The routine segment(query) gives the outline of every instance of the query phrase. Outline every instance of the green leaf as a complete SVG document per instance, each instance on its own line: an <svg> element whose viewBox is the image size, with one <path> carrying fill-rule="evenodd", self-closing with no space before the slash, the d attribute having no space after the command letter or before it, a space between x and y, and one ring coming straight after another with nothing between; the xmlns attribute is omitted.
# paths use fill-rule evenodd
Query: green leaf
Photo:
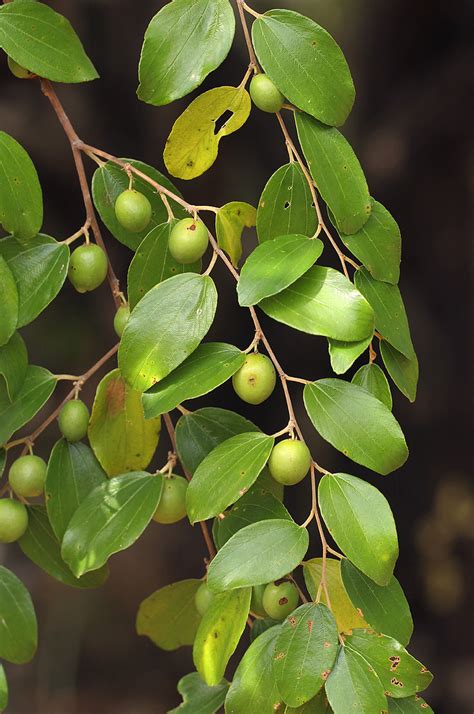
<svg viewBox="0 0 474 714"><path fill-rule="evenodd" d="M244 228L250 228L256 225L256 209L248 203L235 201L227 204L220 208L216 215L216 234L219 247L227 253L236 268L242 254L242 235Z"/></svg>
<svg viewBox="0 0 474 714"><path fill-rule="evenodd" d="M57 382L53 375L47 370L39 366L29 365L21 388L14 400L10 401L5 384L0 382L0 444L4 444L16 430L30 421L47 401L53 392Z"/></svg>
<svg viewBox="0 0 474 714"><path fill-rule="evenodd" d="M169 585L154 592L141 603L138 612L136 622L137 634L149 637L159 648L170 651L185 645L192 645L200 622L201 618L195 606L195 594L203 581L196 579L188 579Z"/></svg>
<svg viewBox="0 0 474 714"><path fill-rule="evenodd" d="M258 432L250 432L234 436L220 444L204 459L195 472L188 488L186 498L188 515L191 523L205 520L222 512L230 505L239 499L254 483L267 462L274 444L274 438Z"/></svg>
<svg viewBox="0 0 474 714"><path fill-rule="evenodd" d="M207 686L202 680L198 673L194 672L183 677L179 682L177 688L183 699L183 701L180 705L169 712L169 714L197 714L214 714L222 708L230 684L224 680L214 687Z"/></svg>
<svg viewBox="0 0 474 714"><path fill-rule="evenodd" d="M115 201L121 193L129 188L129 178L125 170L120 166L112 162L107 162L95 171L92 182L92 193L95 206L103 222L114 237L132 250L136 250L150 231L165 223L168 217L166 208L156 189L147 181L133 174L133 188L147 197L152 207L152 216L148 225L143 231L134 234L122 226L118 221L115 214ZM124 158L120 160L143 173L154 181L175 194L181 196L179 190L161 172L145 163L132 159ZM170 198L169 202L174 214L178 219L188 215L180 205Z"/></svg>
<svg viewBox="0 0 474 714"><path fill-rule="evenodd" d="M355 630L351 635L347 637L345 643L346 651L350 650L363 658L368 666L374 670L384 691L390 696L397 699L413 695L429 686L433 678L432 674L419 662L408 653L402 645L393 638L368 630Z"/></svg>
<svg viewBox="0 0 474 714"><path fill-rule="evenodd" d="M40 234L26 246L21 245L10 236L0 241L0 253L6 261L10 269L18 287L19 302L18 327L25 326L34 320L51 302L61 290L67 275L70 253L68 246L60 243L46 235Z"/></svg>
<svg viewBox="0 0 474 714"><path fill-rule="evenodd" d="M104 482L106 475L89 447L79 442L71 443L64 439L60 439L54 446L49 459L46 477L45 489L46 505L48 517L53 530L58 540L62 539L69 523L76 510L94 488Z"/></svg>
<svg viewBox="0 0 474 714"><path fill-rule="evenodd" d="M23 583L8 569L0 565L0 658L16 664L21 664L31 661L36 651L38 638L36 617L33 604L29 593Z"/></svg>
<svg viewBox="0 0 474 714"><path fill-rule="evenodd" d="M53 532L47 516L46 509L42 506L35 505L28 507L29 518L27 531L19 541L20 548L28 558L51 577L68 586L84 589L100 587L108 577L108 570L107 566L85 574L79 578L75 577L61 555L61 547Z"/></svg>
<svg viewBox="0 0 474 714"><path fill-rule="evenodd" d="M267 583L285 576L299 565L307 551L309 540L307 530L286 519L271 519L252 524L238 531L222 548L210 564L208 572L208 584L210 589L216 592Z"/></svg>
<svg viewBox="0 0 474 714"><path fill-rule="evenodd" d="M5 671L3 665L0 664L0 711L4 711L8 704L9 693L8 690L8 684Z"/></svg>
<svg viewBox="0 0 474 714"><path fill-rule="evenodd" d="M354 564L379 585L387 585L390 581L398 555L398 539L393 515L387 500L377 488L359 478L346 474L325 474L320 482L318 490L321 513L330 533L341 550Z"/></svg>
<svg viewBox="0 0 474 714"><path fill-rule="evenodd" d="M365 659L348 647L341 647L337 658L335 667L328 679L325 688L329 702L335 714L352 714L356 711L366 714L379 714L387 711L387 700L380 682L373 669L369 666Z"/></svg>
<svg viewBox="0 0 474 714"><path fill-rule="evenodd" d="M114 478L95 488L81 504L71 519L64 537L62 547L62 556L77 577L89 571L95 570L105 564L110 556L131 546L143 532L155 513L161 496L162 478L143 472L132 472Z"/></svg>
<svg viewBox="0 0 474 714"><path fill-rule="evenodd" d="M300 142L312 176L322 197L329 207L335 218L338 228L342 233L351 234L360 230L368 220L372 210L372 206L366 179L360 164L352 148L345 138L337 129L326 126L306 114L296 113L296 125Z"/></svg>
<svg viewBox="0 0 474 714"><path fill-rule="evenodd" d="M326 336L337 340L358 341L372 335L374 323L373 311L366 300L345 276L333 269L316 265L294 283L279 294L264 300L259 305L267 315L295 329L312 334Z"/></svg>
<svg viewBox="0 0 474 714"><path fill-rule="evenodd" d="M213 321L217 303L217 293L214 283L210 277L187 272L168 279L152 288L142 299L132 312L125 328L121 341L119 352L119 366L125 379L133 389L143 392L168 375L194 351L208 331Z"/></svg>
<svg viewBox="0 0 474 714"><path fill-rule="evenodd" d="M387 406L388 409L392 410L392 397L390 387L387 379L382 369L376 363L371 363L362 366L354 375L351 382L363 388L374 396Z"/></svg>
<svg viewBox="0 0 474 714"><path fill-rule="evenodd" d="M236 671L230 688L225 701L225 708L226 714L249 714L253 712L260 714L273 714L281 708L282 701L278 692L273 672L273 659L275 642L281 628L277 626L267 630L254 640L245 653Z"/></svg>
<svg viewBox="0 0 474 714"><path fill-rule="evenodd" d="M11 401L18 395L25 378L28 366L28 356L26 346L20 334L16 331L7 343L0 348L0 374L4 379L6 390Z"/></svg>
<svg viewBox="0 0 474 714"><path fill-rule="evenodd" d="M43 219L43 201L42 192L35 166L25 149L14 139L10 135L0 131L0 222L6 231L10 232L20 241L26 241L34 237L40 230ZM4 13L9 10L7 6L0 6L0 46L2 46L5 18Z"/></svg>
<svg viewBox="0 0 474 714"><path fill-rule="evenodd" d="M6 454L6 449L2 447L1 449L0 447L0 477L3 476L4 471L5 469L7 457Z"/></svg>
<svg viewBox="0 0 474 714"><path fill-rule="evenodd" d="M205 683L209 686L216 686L222 680L229 660L236 648L245 629L247 618L249 613L252 588L241 589L215 595L199 626L194 643L193 652L193 659L195 666Z"/></svg>
<svg viewBox="0 0 474 714"><path fill-rule="evenodd" d="M178 263L172 256L168 249L169 233L177 221L172 221L154 227L139 245L129 267L127 280L129 305L132 310L139 301L151 288L169 278L181 273L192 272L198 273L201 269L201 261L185 265Z"/></svg>
<svg viewBox="0 0 474 714"><path fill-rule="evenodd" d="M338 648L338 633L335 620L327 606L322 604L309 603L298 607L282 625L275 644L273 669L278 689L285 703L293 707L297 707L307 702L315 696L324 685L334 664Z"/></svg>
<svg viewBox="0 0 474 714"><path fill-rule="evenodd" d="M417 389L419 374L419 368L417 356L415 354L409 359L389 344L385 339L380 342L380 351L385 366L392 379L401 392L408 398L410 402L414 402L416 398Z"/></svg>
<svg viewBox="0 0 474 714"><path fill-rule="evenodd" d="M323 251L323 244L318 238L312 239L299 235L286 235L260 244L250 255L243 266L237 288L240 306L254 305L264 298L277 294L292 284L312 267Z"/></svg>
<svg viewBox="0 0 474 714"><path fill-rule="evenodd" d="M139 99L155 106L165 105L188 94L201 85L204 79L223 62L229 51L233 41L235 29L235 21L234 14L228 0L193 0L174 0L162 8L152 19L146 31L139 66L139 76L140 84L137 92Z"/></svg>
<svg viewBox="0 0 474 714"><path fill-rule="evenodd" d="M120 370L116 369L105 376L98 385L92 411L88 433L90 444L100 464L109 476L146 468L152 459L158 445L160 430L160 417L146 420L141 401L141 394L128 386L121 375Z"/></svg>
<svg viewBox="0 0 474 714"><path fill-rule="evenodd" d="M407 646L413 631L413 622L408 602L398 581L393 575L387 585L382 587L378 585L351 564L348 560L344 559L341 565L342 580L346 590L352 602L362 613L367 623L378 632L385 634L398 640L402 645Z"/></svg>
<svg viewBox="0 0 474 714"><path fill-rule="evenodd" d="M396 699L388 698L388 714L434 714L433 710L422 698L417 695L413 695L415 696L402 699Z"/></svg>
<svg viewBox="0 0 474 714"><path fill-rule="evenodd" d="M252 628L250 632L250 641L251 643L258 637L272 627L280 626L280 622L267 617L268 618L258 618L254 620Z"/></svg>
<svg viewBox="0 0 474 714"><path fill-rule="evenodd" d="M18 313L19 299L17 286L11 270L1 254L0 255L0 287L2 295L2 319L0 322L0 345L5 345L10 339L14 333L18 322Z"/></svg>
<svg viewBox="0 0 474 714"><path fill-rule="evenodd" d="M259 16L252 26L252 35L257 57L265 72L273 81L288 100L299 108L327 124L340 125L344 123L352 108L355 97L355 90L349 68L340 48L330 34L311 19L290 10L276 9Z"/></svg>
<svg viewBox="0 0 474 714"><path fill-rule="evenodd" d="M187 180L198 177L211 167L217 158L220 140L241 128L249 116L251 105L249 93L242 87L225 86L212 89L197 97L176 120L167 141L164 152L164 161L169 174ZM217 131L217 122L229 113L232 114Z"/></svg>
<svg viewBox="0 0 474 714"><path fill-rule="evenodd" d="M387 407L375 397L359 386L337 379L323 379L305 386L304 399L307 412L315 428L322 437L349 458L385 476L404 464L408 456L408 449L400 426Z"/></svg>
<svg viewBox="0 0 474 714"><path fill-rule="evenodd" d="M245 360L245 354L232 345L221 343L205 343L198 346L194 352L178 367L149 391L142 395L142 399L145 415L147 419L170 411L183 401L199 397L212 391L229 379L242 365Z"/></svg>
<svg viewBox="0 0 474 714"><path fill-rule="evenodd" d="M303 235L309 237L314 235L317 225L317 216L312 201L311 192L301 167L295 162L280 167L271 177L264 188L258 206L256 227L260 243L285 235Z"/></svg>
<svg viewBox="0 0 474 714"><path fill-rule="evenodd" d="M321 690L318 695L302 706L297 708L285 707L282 714L332 714L332 710L330 707L325 691Z"/></svg>
<svg viewBox="0 0 474 714"><path fill-rule="evenodd" d="M349 369L359 356L363 354L368 348L372 339L372 335L360 341L356 342L339 341L328 339L328 346L332 370L337 374L343 374Z"/></svg>
<svg viewBox="0 0 474 714"><path fill-rule="evenodd" d="M30 0L22 0L21 4L16 2L3 6L0 11L0 45L13 60L33 73L55 82L76 83L96 79L98 75L92 63L86 54L80 40L67 19L43 3Z"/></svg>

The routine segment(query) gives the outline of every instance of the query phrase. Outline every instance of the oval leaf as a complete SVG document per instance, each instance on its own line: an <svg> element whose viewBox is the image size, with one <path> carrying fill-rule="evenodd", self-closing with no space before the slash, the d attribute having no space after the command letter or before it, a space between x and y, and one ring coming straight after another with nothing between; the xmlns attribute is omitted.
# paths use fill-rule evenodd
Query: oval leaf
<svg viewBox="0 0 474 714"><path fill-rule="evenodd" d="M363 388L374 396L387 406L388 409L392 410L392 397L389 384L385 375L381 368L376 363L371 363L362 366L354 375L351 382Z"/></svg>
<svg viewBox="0 0 474 714"><path fill-rule="evenodd" d="M177 688L179 693L182 697L183 701L178 707L171 710L168 714L194 714L198 712L201 714L214 714L221 709L224 703L229 686L228 682L224 680L217 685L212 687L207 686L202 680L198 673L194 672L183 677L179 682Z"/></svg>
<svg viewBox="0 0 474 714"><path fill-rule="evenodd" d="M7 393L11 401L18 395L25 378L28 366L28 358L26 346L20 334L16 331L7 343L0 348L0 374L4 379Z"/></svg>
<svg viewBox="0 0 474 714"><path fill-rule="evenodd" d="M372 334L363 340L355 342L340 341L329 339L328 344L331 366L333 370L336 374L343 374L349 369L356 360L369 346L372 340Z"/></svg>
<svg viewBox="0 0 474 714"><path fill-rule="evenodd" d="M13 275L7 263L0 253L0 287L2 294L2 318L0 322L0 345L5 345L10 339L14 333L18 322L19 298L17 285Z"/></svg>
<svg viewBox="0 0 474 714"><path fill-rule="evenodd" d="M244 228L249 228L255 226L256 222L256 209L248 203L242 202L231 202L220 208L216 215L216 234L219 247L227 253L235 267L237 266L242 254L242 235Z"/></svg>
<svg viewBox="0 0 474 714"><path fill-rule="evenodd" d="M4 444L17 429L29 422L47 401L53 392L57 382L54 376L47 370L41 367L29 365L22 385L14 400L10 401L5 384L0 381L0 444Z"/></svg>
<svg viewBox="0 0 474 714"><path fill-rule="evenodd" d="M14 139L4 132L0 132L0 222L6 231L10 232L20 241L25 241L34 237L40 230L43 219L43 201L42 192L37 173L33 163L25 149ZM0 47L5 31L4 26L5 18L4 13L9 9L6 5L0 7ZM24 46L24 38L22 38L22 46Z"/></svg>
<svg viewBox="0 0 474 714"><path fill-rule="evenodd" d="M28 591L21 581L8 569L0 565L0 658L16 664L22 664L30 661L34 655L37 647L37 621L32 601Z"/></svg>
<svg viewBox="0 0 474 714"><path fill-rule="evenodd" d="M328 699L334 714L352 714L356 711L366 714L377 714L387 711L387 700L380 682L373 669L369 667L365 659L351 649L344 647L340 647L335 667L328 679L325 688Z"/></svg>
<svg viewBox="0 0 474 714"><path fill-rule="evenodd" d="M419 368L417 356L415 354L409 359L389 344L386 340L382 340L380 344L381 355L385 366L389 374L396 385L404 395L408 398L410 402L414 402L416 398L418 380L419 376Z"/></svg>

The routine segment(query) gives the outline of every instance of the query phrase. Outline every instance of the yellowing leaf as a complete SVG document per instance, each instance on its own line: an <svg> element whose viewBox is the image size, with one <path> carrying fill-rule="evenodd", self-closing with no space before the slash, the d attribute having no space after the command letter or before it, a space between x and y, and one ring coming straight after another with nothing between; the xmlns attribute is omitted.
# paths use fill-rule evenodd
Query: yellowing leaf
<svg viewBox="0 0 474 714"><path fill-rule="evenodd" d="M242 234L245 227L249 228L256 225L256 209L248 203L242 202L231 202L221 207L216 216L216 229L218 244L229 256L234 266L237 267L242 254Z"/></svg>

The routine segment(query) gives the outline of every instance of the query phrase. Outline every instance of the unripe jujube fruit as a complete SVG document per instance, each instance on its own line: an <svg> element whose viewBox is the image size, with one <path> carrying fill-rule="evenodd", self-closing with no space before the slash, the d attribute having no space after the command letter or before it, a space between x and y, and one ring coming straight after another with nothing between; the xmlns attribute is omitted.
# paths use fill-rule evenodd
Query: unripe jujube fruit
<svg viewBox="0 0 474 714"><path fill-rule="evenodd" d="M268 467L273 478L278 482L285 485L293 485L298 483L305 477L309 470L311 463L311 455L307 446L301 441L293 439L286 439L277 443L271 452L268 463Z"/></svg>
<svg viewBox="0 0 474 714"><path fill-rule="evenodd" d="M0 543L11 543L16 541L23 536L27 529L28 525L28 513L26 507L18 501L8 498L0 499Z"/></svg>
<svg viewBox="0 0 474 714"><path fill-rule="evenodd" d="M10 57L7 58L8 66L12 74L16 77L20 79L28 79L34 76L33 73L18 63Z"/></svg>
<svg viewBox="0 0 474 714"><path fill-rule="evenodd" d="M12 465L9 472L9 482L12 489L17 495L25 498L36 497L43 493L46 475L47 464L41 457L32 454L18 457Z"/></svg>
<svg viewBox="0 0 474 714"><path fill-rule="evenodd" d="M163 480L163 487L160 501L153 517L156 522L164 524L171 524L180 520L186 516L186 494L188 483L185 478L172 474L171 477L165 477Z"/></svg>
<svg viewBox="0 0 474 714"><path fill-rule="evenodd" d="M289 581L284 581L280 582L274 582L267 585L263 594L263 605L266 612L270 617L276 620L282 620L288 616L297 606L299 599L299 595L297 589L294 584Z"/></svg>
<svg viewBox="0 0 474 714"><path fill-rule="evenodd" d="M133 189L127 189L118 196L115 203L115 214L118 221L122 227L131 232L138 233L144 230L150 222L152 215L152 207L147 197L143 194Z"/></svg>
<svg viewBox="0 0 474 714"><path fill-rule="evenodd" d="M130 308L126 305L121 305L117 310L114 319L113 323L114 329L118 337L121 337L125 328L127 322L130 316Z"/></svg>
<svg viewBox="0 0 474 714"><path fill-rule="evenodd" d="M71 255L68 274L69 279L77 291L81 293L92 291L102 284L107 274L108 264L106 255L100 246L91 243L82 245L75 249Z"/></svg>
<svg viewBox="0 0 474 714"><path fill-rule="evenodd" d="M64 437L70 442L77 442L86 436L87 432L90 415L89 410L85 403L82 400L76 399L66 403L62 408L58 417L58 422L60 430Z"/></svg>
<svg viewBox="0 0 474 714"><path fill-rule="evenodd" d="M196 592L195 597L195 606L199 614L202 616L206 613L210 606L214 598L214 593L210 591L206 582L203 582L200 586Z"/></svg>
<svg viewBox="0 0 474 714"><path fill-rule="evenodd" d="M266 586L264 583L263 585L259 585L253 586L252 591L251 601L250 608L251 612L261 617L266 617L267 615L263 605L263 596Z"/></svg>
<svg viewBox="0 0 474 714"><path fill-rule="evenodd" d="M169 238L169 249L171 254L175 260L183 264L187 264L195 262L203 256L207 248L209 239L207 228L201 220L190 218L186 218L177 222L172 229Z"/></svg>
<svg viewBox="0 0 474 714"><path fill-rule="evenodd" d="M280 111L285 101L285 97L281 93L270 78L264 74L257 74L251 79L249 90L253 103L262 111L270 113L275 113Z"/></svg>
<svg viewBox="0 0 474 714"><path fill-rule="evenodd" d="M276 381L276 373L273 365L270 359L265 355L258 353L252 353L247 356L245 361L241 368L235 373L232 379L233 388L239 397L246 402L254 405L258 405L267 399L272 393L275 387Z"/></svg>

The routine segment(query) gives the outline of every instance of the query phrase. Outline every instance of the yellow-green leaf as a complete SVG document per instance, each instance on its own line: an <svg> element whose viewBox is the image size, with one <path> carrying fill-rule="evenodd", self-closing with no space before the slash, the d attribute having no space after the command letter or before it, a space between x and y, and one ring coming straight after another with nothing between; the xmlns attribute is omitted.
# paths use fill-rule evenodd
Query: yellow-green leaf
<svg viewBox="0 0 474 714"><path fill-rule="evenodd" d="M250 228L256 225L256 209L248 203L242 202L230 202L219 209L219 211L216 216L216 233L219 246L228 254L234 266L237 266L242 254L242 234L245 227Z"/></svg>

